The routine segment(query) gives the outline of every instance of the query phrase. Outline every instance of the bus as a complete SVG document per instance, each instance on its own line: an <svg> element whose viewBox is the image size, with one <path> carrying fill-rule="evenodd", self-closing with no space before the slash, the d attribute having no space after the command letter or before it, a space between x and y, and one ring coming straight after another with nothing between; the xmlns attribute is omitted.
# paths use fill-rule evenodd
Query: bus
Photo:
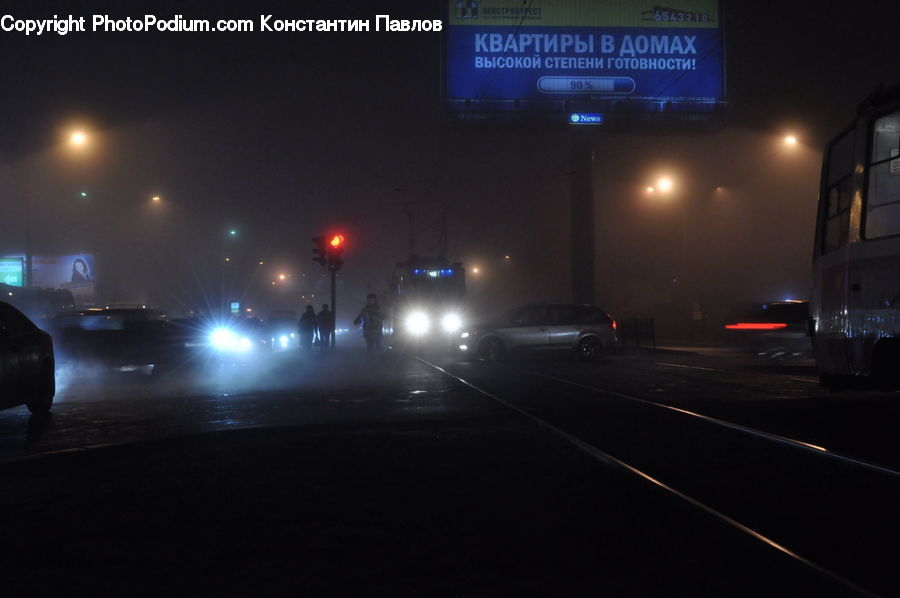
<svg viewBox="0 0 900 598"><path fill-rule="evenodd" d="M823 158L813 261L813 292L810 304L810 333L817 367L822 383L830 385L843 378L868 376L895 381L900 367L900 85L889 89L880 88L860 105L854 122L827 144Z"/></svg>

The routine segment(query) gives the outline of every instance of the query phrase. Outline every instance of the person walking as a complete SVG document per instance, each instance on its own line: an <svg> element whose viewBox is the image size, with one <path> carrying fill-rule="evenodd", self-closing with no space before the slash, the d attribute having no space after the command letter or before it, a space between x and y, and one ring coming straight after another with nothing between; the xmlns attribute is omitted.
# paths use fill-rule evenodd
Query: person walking
<svg viewBox="0 0 900 598"><path fill-rule="evenodd" d="M307 351L311 350L316 332L316 315L313 306L307 305L305 312L302 314L298 324L299 340L299 345L301 350Z"/></svg>
<svg viewBox="0 0 900 598"><path fill-rule="evenodd" d="M330 350L332 346L333 335L335 331L335 324L334 315L327 304L323 304L321 310L316 316L316 321L319 337L319 346L324 350Z"/></svg>
<svg viewBox="0 0 900 598"><path fill-rule="evenodd" d="M363 330L363 335L369 352L381 351L383 347L383 330L385 315L378 304L376 295L371 293L367 295L366 304L352 323L358 326L362 322Z"/></svg>

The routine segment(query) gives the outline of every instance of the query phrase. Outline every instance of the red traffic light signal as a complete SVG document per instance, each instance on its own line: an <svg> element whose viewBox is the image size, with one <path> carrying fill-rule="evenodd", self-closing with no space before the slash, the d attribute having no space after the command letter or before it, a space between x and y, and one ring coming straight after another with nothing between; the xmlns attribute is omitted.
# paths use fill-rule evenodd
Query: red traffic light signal
<svg viewBox="0 0 900 598"><path fill-rule="evenodd" d="M333 249L337 249L343 245L345 239L343 235L337 234L330 237L329 243Z"/></svg>

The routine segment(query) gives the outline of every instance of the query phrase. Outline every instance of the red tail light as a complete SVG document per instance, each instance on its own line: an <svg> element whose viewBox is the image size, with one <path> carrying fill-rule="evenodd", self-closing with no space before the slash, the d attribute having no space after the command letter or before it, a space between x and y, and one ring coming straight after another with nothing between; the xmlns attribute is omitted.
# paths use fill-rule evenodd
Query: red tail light
<svg viewBox="0 0 900 598"><path fill-rule="evenodd" d="M610 325L612 330L615 331L617 330L617 323L615 319L610 318Z"/></svg>
<svg viewBox="0 0 900 598"><path fill-rule="evenodd" d="M725 325L725 329L740 330L773 330L782 329L787 327L787 323L737 323Z"/></svg>

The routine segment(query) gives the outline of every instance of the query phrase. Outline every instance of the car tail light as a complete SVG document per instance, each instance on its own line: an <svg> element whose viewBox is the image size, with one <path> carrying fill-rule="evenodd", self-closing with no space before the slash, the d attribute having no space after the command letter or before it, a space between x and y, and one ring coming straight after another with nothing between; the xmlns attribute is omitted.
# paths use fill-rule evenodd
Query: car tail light
<svg viewBox="0 0 900 598"><path fill-rule="evenodd" d="M724 325L726 329L737 330L773 330L782 329L787 327L787 323L748 323L741 322L737 323Z"/></svg>
<svg viewBox="0 0 900 598"><path fill-rule="evenodd" d="M610 326L613 331L616 331L617 329L617 323L615 319L611 318L609 318L609 320Z"/></svg>

